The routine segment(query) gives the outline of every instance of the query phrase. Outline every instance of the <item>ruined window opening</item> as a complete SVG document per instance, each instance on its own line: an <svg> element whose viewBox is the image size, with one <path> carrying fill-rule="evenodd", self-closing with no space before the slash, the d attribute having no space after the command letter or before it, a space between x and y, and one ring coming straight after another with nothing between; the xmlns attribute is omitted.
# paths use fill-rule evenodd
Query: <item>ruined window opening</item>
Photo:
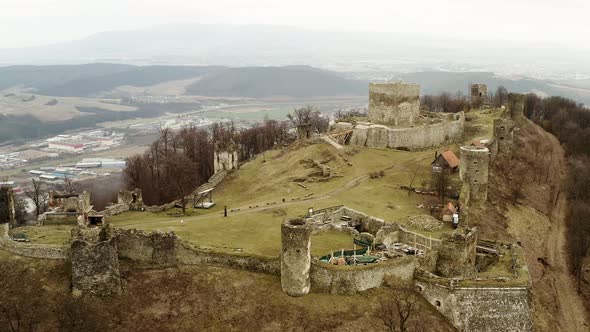
<svg viewBox="0 0 590 332"><path fill-rule="evenodd" d="M504 138L505 137L500 137L500 140L503 140Z"/></svg>
<svg viewBox="0 0 590 332"><path fill-rule="evenodd" d="M423 292L423 287L420 285L416 285L416 289L414 289L418 292Z"/></svg>
<svg viewBox="0 0 590 332"><path fill-rule="evenodd" d="M74 208L69 208L69 210L68 208L66 212L76 212L78 211Z"/></svg>
<svg viewBox="0 0 590 332"><path fill-rule="evenodd" d="M441 303L438 299L437 301L436 299L435 304L437 307L441 307Z"/></svg>
<svg viewBox="0 0 590 332"><path fill-rule="evenodd" d="M132 203L136 203L137 201L137 194L133 193L132 196Z"/></svg>
<svg viewBox="0 0 590 332"><path fill-rule="evenodd" d="M476 165L477 163L477 161L474 161L473 164Z"/></svg>

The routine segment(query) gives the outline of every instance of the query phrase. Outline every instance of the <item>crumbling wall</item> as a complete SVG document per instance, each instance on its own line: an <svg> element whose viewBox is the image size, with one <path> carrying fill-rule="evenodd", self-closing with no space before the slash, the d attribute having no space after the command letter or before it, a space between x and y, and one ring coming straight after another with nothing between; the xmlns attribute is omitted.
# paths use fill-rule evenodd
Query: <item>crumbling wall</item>
<svg viewBox="0 0 590 332"><path fill-rule="evenodd" d="M493 141L491 154L493 160L498 155L511 156L514 143L513 133L514 127L514 121L510 119L501 118L493 120Z"/></svg>
<svg viewBox="0 0 590 332"><path fill-rule="evenodd" d="M163 266L172 266L176 265L177 261L176 257L177 237L173 232L169 233L164 233L157 230L153 232L149 233L139 230L132 229L128 230L122 229L118 229L114 231L114 236L118 249L118 254L119 258L132 261L139 264Z"/></svg>
<svg viewBox="0 0 590 332"><path fill-rule="evenodd" d="M438 256L436 264L436 274L445 277L465 276L475 272L477 237L477 227L470 230L459 228L452 233L452 235L444 234L438 252Z"/></svg>
<svg viewBox="0 0 590 332"><path fill-rule="evenodd" d="M9 224L5 223L6 224L0 224L0 248L17 255L31 258L52 259L69 259L69 246L63 245L54 245L36 244L17 242L12 240L8 234L9 228Z"/></svg>
<svg viewBox="0 0 590 332"><path fill-rule="evenodd" d="M5 187L0 186L0 224L6 223L9 225L15 225L15 205L13 193L12 189Z"/></svg>
<svg viewBox="0 0 590 332"><path fill-rule="evenodd" d="M214 149L214 174L223 171L227 171L235 169L238 169L238 150L236 144L232 141L228 142L216 142Z"/></svg>
<svg viewBox="0 0 590 332"><path fill-rule="evenodd" d="M422 279L418 276L416 280L416 289L438 310L453 323L456 328L461 331L512 332L523 332L532 331L531 306L530 292L528 287L452 287L435 283Z"/></svg>
<svg viewBox="0 0 590 332"><path fill-rule="evenodd" d="M121 278L119 268L117 245L110 233L109 227L87 229L83 227L78 227L72 231L71 258L71 266L72 292L77 295L86 294L103 296L121 293Z"/></svg>
<svg viewBox="0 0 590 332"><path fill-rule="evenodd" d="M417 262L414 257L406 256L374 264L354 266L335 266L315 260L312 262L311 271L311 287L314 292L322 292L343 295L351 295L369 289L386 285L397 287L401 287L412 285L414 272Z"/></svg>
<svg viewBox="0 0 590 332"><path fill-rule="evenodd" d="M195 265L201 265L205 264L221 266L246 270L259 273L264 273L277 276L281 276L281 265L279 257L266 257L236 253L223 253L197 248L180 240L177 244L176 255L178 264Z"/></svg>
<svg viewBox="0 0 590 332"><path fill-rule="evenodd" d="M357 124L354 128L349 144L377 148L405 149L413 151L419 150L459 141L463 137L465 117L463 112L452 115L435 123L425 124L412 127L397 128L371 124Z"/></svg>
<svg viewBox="0 0 590 332"><path fill-rule="evenodd" d="M142 193L141 189L136 188L132 191L126 190L120 190L118 194L118 198L117 203L126 205L130 208L128 209L134 211L137 210L141 210L144 206Z"/></svg>
<svg viewBox="0 0 590 332"><path fill-rule="evenodd" d="M470 99L472 104L479 105L485 104L487 100L487 85L485 84L481 84L475 83L477 84L470 84L469 88L470 92Z"/></svg>
<svg viewBox="0 0 590 332"><path fill-rule="evenodd" d="M312 228L308 221L301 218L285 220L281 225L281 285L284 292L291 296L302 296L308 293L310 289L311 250L311 242Z"/></svg>
<svg viewBox="0 0 590 332"><path fill-rule="evenodd" d="M393 125L411 125L418 119L419 115L420 102L419 98L420 90L420 86L416 84L400 83L370 83L369 88L369 118L371 122L375 123Z"/></svg>
<svg viewBox="0 0 590 332"><path fill-rule="evenodd" d="M466 146L461 146L460 173L460 178L463 182L461 193L462 207L466 207L470 206L483 204L487 199L487 195L489 172L489 166L490 156L489 149L484 147Z"/></svg>
<svg viewBox="0 0 590 332"><path fill-rule="evenodd" d="M517 121L524 119L524 102L525 96L522 94L513 93L509 93L508 96L507 112L512 120Z"/></svg>

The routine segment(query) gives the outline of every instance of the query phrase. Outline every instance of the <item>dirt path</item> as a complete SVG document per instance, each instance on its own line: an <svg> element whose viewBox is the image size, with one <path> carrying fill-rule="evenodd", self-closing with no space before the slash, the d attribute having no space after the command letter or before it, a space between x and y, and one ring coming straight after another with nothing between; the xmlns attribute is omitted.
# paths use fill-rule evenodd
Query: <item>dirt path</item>
<svg viewBox="0 0 590 332"><path fill-rule="evenodd" d="M553 221L554 225L552 230L546 233L546 246L548 250L548 256L552 265L552 279L557 297L560 315L563 319L558 322L562 331L589 331L588 317L584 307L583 301L577 293L575 280L568 270L568 256L566 250L566 231L565 222L566 200L562 197L555 208Z"/></svg>

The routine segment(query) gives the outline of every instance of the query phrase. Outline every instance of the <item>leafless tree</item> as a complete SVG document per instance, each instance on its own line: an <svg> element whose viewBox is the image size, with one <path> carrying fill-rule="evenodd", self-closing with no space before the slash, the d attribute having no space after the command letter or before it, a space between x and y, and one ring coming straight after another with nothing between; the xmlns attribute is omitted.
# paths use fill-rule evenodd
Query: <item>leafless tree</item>
<svg viewBox="0 0 590 332"><path fill-rule="evenodd" d="M420 312L419 299L415 293L408 288L396 288L384 299L380 301L379 306L376 313L377 317L382 323L386 331L393 332L409 332L413 328L411 322L412 318Z"/></svg>
<svg viewBox="0 0 590 332"><path fill-rule="evenodd" d="M438 195L440 199L440 203L443 204L445 199L450 182L449 173L444 171L438 172L432 172L431 182L432 188L434 188Z"/></svg>
<svg viewBox="0 0 590 332"><path fill-rule="evenodd" d="M44 182L40 180L32 179L32 186L30 190L25 191L26 196L32 200L35 207L35 211L37 218L41 214L45 212L47 205L47 198L48 200L46 186Z"/></svg>

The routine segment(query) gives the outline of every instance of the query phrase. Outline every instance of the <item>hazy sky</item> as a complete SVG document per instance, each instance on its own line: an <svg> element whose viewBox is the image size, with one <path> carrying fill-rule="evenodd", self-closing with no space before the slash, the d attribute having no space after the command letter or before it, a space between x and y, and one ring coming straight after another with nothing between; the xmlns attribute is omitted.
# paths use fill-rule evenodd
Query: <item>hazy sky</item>
<svg viewBox="0 0 590 332"><path fill-rule="evenodd" d="M166 24L195 22L200 23L265 24L297 26L317 29L399 31L411 34L440 36L465 39L504 40L544 42L589 43L590 35L590 0L492 0L488 1L466 0L354 0L254 0L24 0L0 0L0 48L42 45L81 38L94 33L111 30L134 29Z"/></svg>

